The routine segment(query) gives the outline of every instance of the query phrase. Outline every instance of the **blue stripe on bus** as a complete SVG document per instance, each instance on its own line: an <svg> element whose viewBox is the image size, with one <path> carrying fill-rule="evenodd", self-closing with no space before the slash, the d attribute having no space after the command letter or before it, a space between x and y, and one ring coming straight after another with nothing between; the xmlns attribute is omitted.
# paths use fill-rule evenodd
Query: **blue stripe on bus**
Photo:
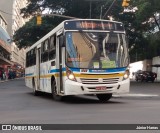
<svg viewBox="0 0 160 133"><path fill-rule="evenodd" d="M59 72L59 69L53 69L48 72L51 73Z"/></svg>
<svg viewBox="0 0 160 133"><path fill-rule="evenodd" d="M49 73L53 73L60 72L60 70L58 69L53 69L49 71ZM62 71L66 71L66 68L62 68Z"/></svg>
<svg viewBox="0 0 160 133"><path fill-rule="evenodd" d="M92 72L97 73L110 72L110 73L115 72L119 72L124 71L127 69L125 68L114 68L112 69L103 69L105 70L101 69L86 69L84 70L89 70L89 72L91 72L94 73ZM82 69L76 68L70 68L70 70L72 70L74 72L82 72L80 70Z"/></svg>
<svg viewBox="0 0 160 133"><path fill-rule="evenodd" d="M28 73L30 74L25 74L25 76L32 76L34 74L32 73Z"/></svg>
<svg viewBox="0 0 160 133"><path fill-rule="evenodd" d="M102 68L102 70L90 69L89 72L101 73L106 72L110 73L114 72L118 72L125 71L127 69L125 68L115 68L113 69L107 69L103 70Z"/></svg>
<svg viewBox="0 0 160 133"><path fill-rule="evenodd" d="M80 72L80 69L78 68L70 68L71 71L76 72Z"/></svg>
<svg viewBox="0 0 160 133"><path fill-rule="evenodd" d="M116 68L112 69L107 69L103 70L93 69L85 69L90 71L88 72L95 73L100 73L109 72L107 73L118 72L124 71L127 69L125 68ZM53 69L49 71L49 73L53 73L60 72L60 70L58 69ZM72 70L74 72L80 72L81 69L77 68L70 68L70 70ZM25 74L25 76L31 76L34 74L32 73L28 73L30 74ZM63 73L65 70L66 72L66 68L62 68Z"/></svg>

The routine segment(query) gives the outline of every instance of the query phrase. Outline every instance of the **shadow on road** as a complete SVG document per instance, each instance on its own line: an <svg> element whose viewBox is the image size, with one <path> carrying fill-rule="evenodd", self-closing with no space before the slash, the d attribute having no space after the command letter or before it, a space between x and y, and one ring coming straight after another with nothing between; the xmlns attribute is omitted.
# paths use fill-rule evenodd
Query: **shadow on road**
<svg viewBox="0 0 160 133"><path fill-rule="evenodd" d="M56 101L53 99L51 94L46 93L42 93L38 96L34 96L34 94L32 93L28 93L28 94L33 96L34 97L41 98L47 100L45 99L49 100L53 100L54 102L58 102L70 104L124 104L124 102L115 101L115 100L114 98L114 102L112 98L108 101L103 103L104 102L99 101L96 96L79 95L77 96L64 96L62 101Z"/></svg>

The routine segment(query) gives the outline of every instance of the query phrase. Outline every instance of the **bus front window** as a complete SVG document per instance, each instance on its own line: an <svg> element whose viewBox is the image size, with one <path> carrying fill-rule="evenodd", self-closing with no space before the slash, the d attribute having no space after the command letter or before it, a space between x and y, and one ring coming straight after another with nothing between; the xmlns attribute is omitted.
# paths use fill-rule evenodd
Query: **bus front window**
<svg viewBox="0 0 160 133"><path fill-rule="evenodd" d="M126 42L126 38L124 34L115 33L97 32L66 32L66 65L69 67L75 68L100 69L112 68L125 67L127 66L129 61L128 58L128 47Z"/></svg>

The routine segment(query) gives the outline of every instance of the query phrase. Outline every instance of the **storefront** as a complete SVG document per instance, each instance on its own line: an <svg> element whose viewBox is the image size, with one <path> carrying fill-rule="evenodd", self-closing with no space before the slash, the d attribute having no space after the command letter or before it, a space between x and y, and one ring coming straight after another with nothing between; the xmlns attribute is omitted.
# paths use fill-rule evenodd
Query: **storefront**
<svg viewBox="0 0 160 133"><path fill-rule="evenodd" d="M14 72L16 77L23 77L24 75L24 71L25 69L19 64L15 62L12 62L13 64L10 69Z"/></svg>
<svg viewBox="0 0 160 133"><path fill-rule="evenodd" d="M0 79L4 79L8 78L8 73L12 65L12 62L10 61L11 51L10 39L11 41L10 37L4 28L1 27L1 24L0 26Z"/></svg>

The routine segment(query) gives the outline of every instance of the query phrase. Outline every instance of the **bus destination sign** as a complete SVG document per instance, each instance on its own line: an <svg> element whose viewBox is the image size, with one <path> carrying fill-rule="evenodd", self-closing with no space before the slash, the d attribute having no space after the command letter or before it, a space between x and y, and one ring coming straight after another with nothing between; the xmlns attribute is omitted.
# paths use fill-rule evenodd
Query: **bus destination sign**
<svg viewBox="0 0 160 133"><path fill-rule="evenodd" d="M81 20L77 21L69 21L65 22L65 30L102 30L117 31L124 31L124 28L122 23L112 22L104 21L86 20Z"/></svg>

